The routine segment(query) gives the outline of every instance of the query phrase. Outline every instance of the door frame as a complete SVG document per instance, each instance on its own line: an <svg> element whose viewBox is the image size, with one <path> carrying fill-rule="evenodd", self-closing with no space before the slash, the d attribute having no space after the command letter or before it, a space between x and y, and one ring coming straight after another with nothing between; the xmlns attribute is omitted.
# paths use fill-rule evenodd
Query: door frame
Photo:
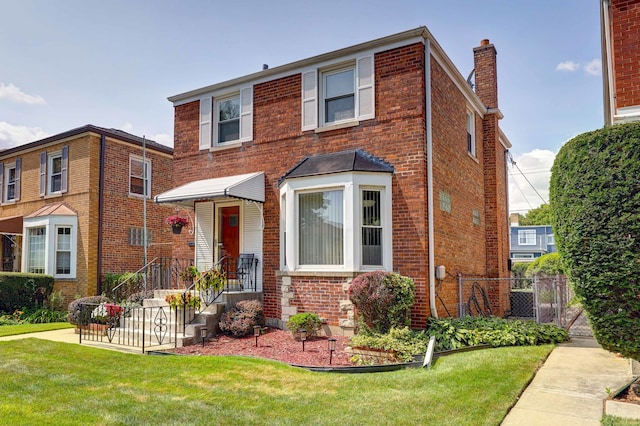
<svg viewBox="0 0 640 426"><path fill-rule="evenodd" d="M221 237L220 233L221 227L220 221L222 216L220 210L226 207L233 207L237 206L239 214L238 221L239 221L238 226L239 226L238 233L238 247L239 253L242 253L243 247L243 202L236 200L230 201L218 202L214 203L214 241L216 242L214 252L214 264L217 264L221 260L220 251Z"/></svg>

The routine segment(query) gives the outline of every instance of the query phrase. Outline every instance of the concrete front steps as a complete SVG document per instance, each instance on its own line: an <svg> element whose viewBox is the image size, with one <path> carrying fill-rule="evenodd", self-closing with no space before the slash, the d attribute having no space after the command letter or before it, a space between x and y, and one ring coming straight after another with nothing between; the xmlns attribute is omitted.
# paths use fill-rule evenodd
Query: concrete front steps
<svg viewBox="0 0 640 426"><path fill-rule="evenodd" d="M182 332L185 315L182 310L172 310L164 298L170 294L181 294L184 290L155 290L153 298L143 300L143 308L133 308L129 316L121 319L121 326L114 329L114 334L111 340L115 344L139 346L143 339L146 347L155 350L166 349L191 345L202 341L201 335L202 329L206 328L207 338L216 335L218 331L218 322L225 309L225 303L214 303L207 307L203 311L196 314L195 310L188 310L186 314L186 326Z"/></svg>

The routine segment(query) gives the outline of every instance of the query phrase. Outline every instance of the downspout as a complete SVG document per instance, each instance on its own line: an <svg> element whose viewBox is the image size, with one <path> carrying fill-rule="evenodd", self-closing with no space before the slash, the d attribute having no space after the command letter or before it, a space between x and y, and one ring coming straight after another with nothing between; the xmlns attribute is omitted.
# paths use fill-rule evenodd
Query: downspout
<svg viewBox="0 0 640 426"><path fill-rule="evenodd" d="M432 124L431 116L432 112L431 107L431 83L430 60L431 54L430 41L427 37L425 40L425 125L427 158L427 197L428 219L428 251L429 293L430 311L432 317L438 318L436 303L434 256L434 242L433 177L433 145L431 128Z"/></svg>
<svg viewBox="0 0 640 426"><path fill-rule="evenodd" d="M611 9L610 0L602 0L602 6L600 11L601 25L601 40L602 62L603 86L603 94L604 110L605 126L609 126L613 124L614 118L616 113L615 104L615 96L613 84L614 77L612 64L613 56L611 45L610 10Z"/></svg>
<svg viewBox="0 0 640 426"><path fill-rule="evenodd" d="M102 294L101 281L102 257L103 244L102 246L103 228L103 217L104 195L104 182L105 166L106 137L103 133L101 136L100 149L99 172L98 203L98 230L97 253L97 271L96 284L97 294Z"/></svg>

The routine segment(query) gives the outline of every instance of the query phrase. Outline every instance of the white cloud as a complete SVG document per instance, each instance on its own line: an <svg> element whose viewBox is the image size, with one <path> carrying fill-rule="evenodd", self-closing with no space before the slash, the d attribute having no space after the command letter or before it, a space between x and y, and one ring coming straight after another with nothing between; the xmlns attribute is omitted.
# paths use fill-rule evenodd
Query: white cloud
<svg viewBox="0 0 640 426"><path fill-rule="evenodd" d="M7 85L0 83L0 99L6 99L17 103L32 104L46 104L46 101L41 97L37 95L31 95L23 92L22 90L11 83Z"/></svg>
<svg viewBox="0 0 640 426"><path fill-rule="evenodd" d="M0 149L5 149L10 148L38 140L50 135L41 129L36 127L18 126L2 121L0 124Z"/></svg>
<svg viewBox="0 0 640 426"><path fill-rule="evenodd" d="M132 132L133 128L133 124L128 122L124 124L120 127L120 130L130 133Z"/></svg>
<svg viewBox="0 0 640 426"><path fill-rule="evenodd" d="M580 68L580 64L577 63L572 61L567 61L559 63L556 67L556 71L561 71L572 72L576 71Z"/></svg>
<svg viewBox="0 0 640 426"><path fill-rule="evenodd" d="M165 134L160 133L162 134L158 134L150 136L150 139L161 144L166 146L173 147L174 140L173 135Z"/></svg>
<svg viewBox="0 0 640 426"><path fill-rule="evenodd" d="M584 71L591 75L597 76L601 75L602 69L601 59L595 59L591 61L584 65Z"/></svg>
<svg viewBox="0 0 640 426"><path fill-rule="evenodd" d="M510 212L525 214L529 210L549 201L549 182L551 174L551 170L556 154L548 150L533 149L535 150L521 155L512 159L516 162L516 166L509 165L509 208Z"/></svg>

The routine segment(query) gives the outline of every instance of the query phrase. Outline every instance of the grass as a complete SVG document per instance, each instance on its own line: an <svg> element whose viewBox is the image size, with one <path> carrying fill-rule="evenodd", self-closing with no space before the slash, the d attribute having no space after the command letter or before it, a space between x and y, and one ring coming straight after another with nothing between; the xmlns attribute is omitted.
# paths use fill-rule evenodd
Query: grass
<svg viewBox="0 0 640 426"><path fill-rule="evenodd" d="M37 332L48 331L69 328L73 328L74 326L66 322L56 322L54 323L30 324L6 325L0 326L0 337L12 335L16 335Z"/></svg>
<svg viewBox="0 0 640 426"><path fill-rule="evenodd" d="M311 372L276 362L244 357L148 356L122 353L81 346L28 338L0 343L0 417L5 424L153 424L285 425L300 424L323 425L393 424L498 425L549 353L553 346L497 348L457 354L438 359L431 369L409 369L385 373L341 374Z"/></svg>
<svg viewBox="0 0 640 426"><path fill-rule="evenodd" d="M602 420L601 424L605 426L640 426L640 420L630 419L607 415L605 415Z"/></svg>

